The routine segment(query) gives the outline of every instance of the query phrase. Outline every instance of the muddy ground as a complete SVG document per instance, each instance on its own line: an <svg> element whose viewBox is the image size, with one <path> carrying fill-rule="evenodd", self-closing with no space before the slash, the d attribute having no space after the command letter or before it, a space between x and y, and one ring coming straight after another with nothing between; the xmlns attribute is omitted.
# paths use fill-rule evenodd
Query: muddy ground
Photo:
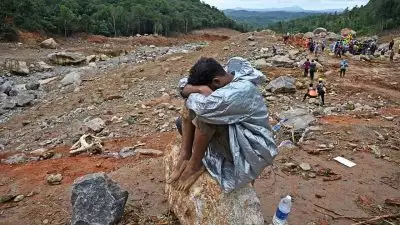
<svg viewBox="0 0 400 225"><path fill-rule="evenodd" d="M165 178L162 157L140 156L118 159L111 154L122 148L144 143L144 147L165 151L170 143L179 138L174 126L174 120L178 116L182 101L176 92L176 84L181 77L185 76L193 63L201 56L213 57L225 64L230 57L239 56L252 59L257 56L260 48L268 48L279 42L277 37L264 33L255 34L256 46L249 46L248 35L226 30L209 30L178 38L148 37L125 39L97 37L58 40L64 49L84 51L89 54L107 44L131 51L141 44L167 46L198 42L208 42L207 46L192 52L168 55L138 64L125 64L94 75L84 81L77 92L73 87L58 90L58 79L46 85L49 94L43 95L39 102L12 115L9 120L0 125L0 138L5 148L0 154L0 158L4 159L17 153L48 147L57 154L56 158L13 165L0 164L0 196L22 194L26 196L22 201L0 204L0 224L69 224L71 211L70 200L70 186L77 177L90 173L104 171L130 193L125 216L121 224L172 224L176 222L168 211L168 206L164 192ZM255 184L266 222L270 222L280 198L289 193L294 199L293 209L289 220L290 224L352 224L372 216L399 213L400 207L385 204L386 199L400 198L400 63L386 60L374 60L370 62L349 60L350 67L345 78L338 78L338 59L326 53L318 57L323 65L327 83L326 106L320 108L301 101L305 91L301 89L294 94L279 94L275 100L267 101L271 117L291 107L303 107L316 111L351 102L371 106L372 110L360 111L348 110L326 114L319 114L313 126L319 128L307 135L304 141L293 149L283 149L272 167L266 169ZM81 154L70 158L68 151L75 140L85 132L83 122L96 117L102 118L108 124L101 134L108 154L96 155ZM1 60L10 57L34 62L52 51L40 50L35 41L27 42L17 47L12 47L8 44L0 44ZM269 79L288 74L303 81L302 69L267 67L262 70ZM46 181L47 175L56 173L62 174L63 179L60 185L49 185ZM355 167L349 168L333 160L337 156L342 156L356 163ZM400 224L400 219L388 219L375 224ZM298 166L302 163L309 163L312 170L304 171ZM279 136L277 143L284 140L284 136ZM114 99L108 96L121 96Z"/></svg>

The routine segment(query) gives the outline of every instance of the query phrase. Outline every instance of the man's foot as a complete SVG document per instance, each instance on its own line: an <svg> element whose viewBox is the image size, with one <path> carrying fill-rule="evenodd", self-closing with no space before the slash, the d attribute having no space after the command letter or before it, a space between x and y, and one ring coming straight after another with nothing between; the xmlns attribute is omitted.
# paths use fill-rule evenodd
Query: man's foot
<svg viewBox="0 0 400 225"><path fill-rule="evenodd" d="M169 178L166 182L167 184L171 184L177 181L181 175L184 171L188 163L188 160L179 160L179 161L173 171Z"/></svg>
<svg viewBox="0 0 400 225"><path fill-rule="evenodd" d="M188 163L188 164L179 178L179 179L175 184L175 188L180 191L186 191L194 184L201 174L205 171L205 167L201 164L200 163L200 167L195 167Z"/></svg>

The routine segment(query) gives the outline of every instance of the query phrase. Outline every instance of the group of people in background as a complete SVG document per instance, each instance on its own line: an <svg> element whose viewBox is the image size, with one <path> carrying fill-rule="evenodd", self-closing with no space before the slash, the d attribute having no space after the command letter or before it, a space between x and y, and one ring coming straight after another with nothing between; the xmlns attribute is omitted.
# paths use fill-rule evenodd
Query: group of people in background
<svg viewBox="0 0 400 225"><path fill-rule="evenodd" d="M310 76L311 83L310 84L306 94L304 96L303 101L305 101L307 97L311 98L315 98L319 97L321 101L322 105L326 104L325 103L325 98L324 98L326 90L323 80L320 78L318 82L317 88L314 88L314 84L313 83L317 69L317 64L315 60L316 59L311 60L311 63L308 57L303 65L304 71L304 77Z"/></svg>
<svg viewBox="0 0 400 225"><path fill-rule="evenodd" d="M324 52L326 45L326 44L325 40L321 41L316 41L311 38L307 40L306 45L307 49L317 57L320 52Z"/></svg>

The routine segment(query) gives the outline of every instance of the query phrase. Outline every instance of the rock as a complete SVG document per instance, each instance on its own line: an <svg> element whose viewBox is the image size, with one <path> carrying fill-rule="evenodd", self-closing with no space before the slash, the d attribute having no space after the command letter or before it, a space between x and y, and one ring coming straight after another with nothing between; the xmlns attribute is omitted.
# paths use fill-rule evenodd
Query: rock
<svg viewBox="0 0 400 225"><path fill-rule="evenodd" d="M328 32L326 37L324 38L330 41L336 41L341 39L341 35L335 34L337 33L329 32Z"/></svg>
<svg viewBox="0 0 400 225"><path fill-rule="evenodd" d="M105 122L100 118L96 118L94 119L93 119L85 123L86 126L91 130L96 133L98 133L102 131L105 127Z"/></svg>
<svg viewBox="0 0 400 225"><path fill-rule="evenodd" d="M259 70L265 68L269 66L265 59L263 58L259 59L258 59L254 61L253 61L252 65L253 63L254 68Z"/></svg>
<svg viewBox="0 0 400 225"><path fill-rule="evenodd" d="M250 42L249 45L251 47L255 47L257 43L258 42Z"/></svg>
<svg viewBox="0 0 400 225"><path fill-rule="evenodd" d="M347 36L349 34L353 35L353 36L357 34L358 33L353 30L349 28L345 28L341 30L341 36Z"/></svg>
<svg viewBox="0 0 400 225"><path fill-rule="evenodd" d="M0 102L0 108L5 110L14 109L16 107L16 103L14 99L10 99L8 98L4 100L5 101Z"/></svg>
<svg viewBox="0 0 400 225"><path fill-rule="evenodd" d="M326 33L327 31L327 29L320 27L315 29L314 28L313 34L317 35L321 33Z"/></svg>
<svg viewBox="0 0 400 225"><path fill-rule="evenodd" d="M253 35L250 36L246 39L249 41L255 41L255 39Z"/></svg>
<svg viewBox="0 0 400 225"><path fill-rule="evenodd" d="M35 156L38 157L42 157L44 154L45 153L49 150L44 148L40 148L35 150L34 150L28 153L30 153L30 154Z"/></svg>
<svg viewBox="0 0 400 225"><path fill-rule="evenodd" d="M29 160L27 156L23 153L18 153L20 154L16 154L11 156L6 159L2 159L1 162L1 163L6 164L21 164L27 162Z"/></svg>
<svg viewBox="0 0 400 225"><path fill-rule="evenodd" d="M40 83L38 82L31 82L26 84L25 83L25 88L28 90L35 90L39 89L40 85Z"/></svg>
<svg viewBox="0 0 400 225"><path fill-rule="evenodd" d="M374 145L370 145L369 148L370 148L372 153L374 154L376 158L381 158L382 156L381 150L380 150L378 146Z"/></svg>
<svg viewBox="0 0 400 225"><path fill-rule="evenodd" d="M304 38L308 39L309 38L313 38L314 37L314 33L312 32L308 32L304 34Z"/></svg>
<svg viewBox="0 0 400 225"><path fill-rule="evenodd" d="M291 128L293 127L295 131L302 130L306 129L314 120L315 122L315 117L309 113L306 109L296 108L285 111L279 113L278 116L281 119L286 119L288 120L282 124L286 127Z"/></svg>
<svg viewBox="0 0 400 225"><path fill-rule="evenodd" d="M287 56L277 55L273 57L267 59L267 61L272 63L273 65L277 67L281 67L292 68L293 66L294 61Z"/></svg>
<svg viewBox="0 0 400 225"><path fill-rule="evenodd" d="M266 86L266 90L275 93L292 93L296 92L296 87L295 82L296 82L295 78L288 76L282 76L273 80Z"/></svg>
<svg viewBox="0 0 400 225"><path fill-rule="evenodd" d="M44 224L48 224L49 222L49 220L47 219L45 219L41 222Z"/></svg>
<svg viewBox="0 0 400 225"><path fill-rule="evenodd" d="M337 111L337 108L335 107L325 107L323 111L325 115L331 115L333 111Z"/></svg>
<svg viewBox="0 0 400 225"><path fill-rule="evenodd" d="M311 170L311 168L310 164L306 163L302 163L299 165L302 170L307 171Z"/></svg>
<svg viewBox="0 0 400 225"><path fill-rule="evenodd" d="M45 48L52 49L56 49L58 47L58 43L52 38L50 38L40 43L40 47Z"/></svg>
<svg viewBox="0 0 400 225"><path fill-rule="evenodd" d="M11 201L17 196L13 195L3 195L5 196L1 196L0 199L0 203L6 203Z"/></svg>
<svg viewBox="0 0 400 225"><path fill-rule="evenodd" d="M20 107L24 107L30 105L31 103L35 98L35 96L31 94L23 92L21 93L20 93L15 97L16 103L16 105Z"/></svg>
<svg viewBox="0 0 400 225"><path fill-rule="evenodd" d="M60 185L63 178L61 174L50 174L46 179L48 184L53 185Z"/></svg>
<svg viewBox="0 0 400 225"><path fill-rule="evenodd" d="M73 72L69 73L60 81L63 86L64 86L68 85L73 84L77 87L81 85L82 81L80 73L76 72Z"/></svg>
<svg viewBox="0 0 400 225"><path fill-rule="evenodd" d="M99 60L102 61L106 61L110 59L110 57L104 54L102 54L99 56Z"/></svg>
<svg viewBox="0 0 400 225"><path fill-rule="evenodd" d="M24 195L17 195L14 199L13 201L15 202L19 202L23 200L25 197Z"/></svg>
<svg viewBox="0 0 400 225"><path fill-rule="evenodd" d="M96 55L89 55L91 56L86 56L86 62L89 63L97 61L96 60Z"/></svg>
<svg viewBox="0 0 400 225"><path fill-rule="evenodd" d="M9 93L12 89L12 87L13 87L11 82L9 81L5 81L4 83L0 85L0 94L3 93L7 95L9 95Z"/></svg>
<svg viewBox="0 0 400 225"><path fill-rule="evenodd" d="M345 108L347 110L355 110L355 104L351 101L350 101L346 103Z"/></svg>
<svg viewBox="0 0 400 225"><path fill-rule="evenodd" d="M277 98L273 96L270 96L266 97L266 100L269 101L276 101L277 99Z"/></svg>
<svg viewBox="0 0 400 225"><path fill-rule="evenodd" d="M49 60L56 64L61 65L78 65L83 63L86 62L86 57L83 55L78 53L66 52L57 52L48 55Z"/></svg>
<svg viewBox="0 0 400 225"><path fill-rule="evenodd" d="M124 147L120 150L119 155L122 158L126 158L132 156L136 154L135 152L136 148L134 147Z"/></svg>
<svg viewBox="0 0 400 225"><path fill-rule="evenodd" d="M140 154L147 155L162 156L163 154L163 152L159 150L151 149L136 149L135 152Z"/></svg>
<svg viewBox="0 0 400 225"><path fill-rule="evenodd" d="M319 103L319 99L317 98L310 98L308 102L309 104L313 104L318 105Z"/></svg>
<svg viewBox="0 0 400 225"><path fill-rule="evenodd" d="M324 38L328 35L327 34L326 32L321 32L319 35L319 37Z"/></svg>
<svg viewBox="0 0 400 225"><path fill-rule="evenodd" d="M151 155L158 156L162 156L163 154L163 152L159 150L149 149L138 149L135 147L125 147L120 150L119 155L120 157L125 158L136 155L136 154Z"/></svg>
<svg viewBox="0 0 400 225"><path fill-rule="evenodd" d="M27 62L17 60L15 59L6 59L4 64L4 68L14 74L19 75L28 75L29 73L29 69L26 63Z"/></svg>
<svg viewBox="0 0 400 225"><path fill-rule="evenodd" d="M72 214L71 225L94 224L114 225L120 221L124 213L124 209L128 196L128 192L121 189L119 185L113 181L104 173L94 173L77 178L74 182L72 189L71 203L72 205Z"/></svg>
<svg viewBox="0 0 400 225"><path fill-rule="evenodd" d="M360 60L371 61L371 59L369 55L359 55L360 59Z"/></svg>
<svg viewBox="0 0 400 225"><path fill-rule="evenodd" d="M297 39L303 39L304 37L304 33L298 33L293 36Z"/></svg>
<svg viewBox="0 0 400 225"><path fill-rule="evenodd" d="M180 224L185 224L189 225L202 224L209 225L214 224L237 225L249 224L256 225L264 225L264 220L259 200L253 187L247 186L229 193L223 193L218 183L210 176L208 172L204 172L197 180L187 192L178 191L170 185L166 184L166 193L168 197L168 201L172 210L180 221ZM168 179L178 158L179 146L170 146L169 152L165 159L165 164L166 178Z"/></svg>
<svg viewBox="0 0 400 225"><path fill-rule="evenodd" d="M300 51L296 49L292 49L294 50L289 50L288 53L291 59L295 59L297 55L298 55Z"/></svg>
<svg viewBox="0 0 400 225"><path fill-rule="evenodd" d="M53 70L53 67L42 61L38 61L40 62L37 62L37 70L42 72L46 71L50 71Z"/></svg>

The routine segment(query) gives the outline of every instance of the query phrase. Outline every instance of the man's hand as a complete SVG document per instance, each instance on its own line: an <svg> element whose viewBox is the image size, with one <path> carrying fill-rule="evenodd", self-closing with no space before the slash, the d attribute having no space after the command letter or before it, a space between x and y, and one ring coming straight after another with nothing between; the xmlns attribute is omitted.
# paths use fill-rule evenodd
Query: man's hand
<svg viewBox="0 0 400 225"><path fill-rule="evenodd" d="M191 85L187 84L183 89L181 93L183 97L187 98L190 94L194 93L198 93L201 94L205 96L209 96L213 91L207 86L206 85L196 86Z"/></svg>
<svg viewBox="0 0 400 225"><path fill-rule="evenodd" d="M200 92L199 93L205 96L208 96L212 94L214 92L207 86L198 86Z"/></svg>

